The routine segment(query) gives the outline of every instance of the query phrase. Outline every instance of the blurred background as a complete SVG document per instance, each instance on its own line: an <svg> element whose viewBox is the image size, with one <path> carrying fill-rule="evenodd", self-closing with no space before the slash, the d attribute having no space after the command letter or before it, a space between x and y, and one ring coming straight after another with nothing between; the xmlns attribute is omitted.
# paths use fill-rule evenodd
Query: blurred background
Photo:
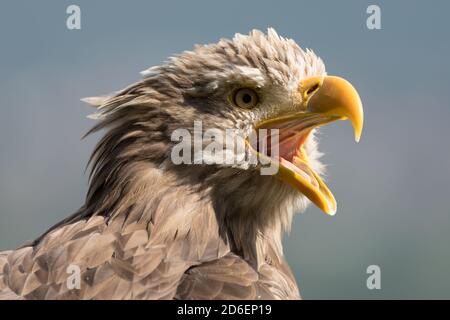
<svg viewBox="0 0 450 320"><path fill-rule="evenodd" d="M11 249L38 236L51 225L75 211L83 202L87 187L87 175L83 170L99 135L79 140L94 123L86 117L92 110L79 101L82 97L110 93L138 80L140 71L163 62L168 56L193 47L197 43L208 43L256 28L263 30L272 25L280 35L294 39L303 47L311 48L325 61L328 73L344 76L357 87L364 103L366 121L361 143L355 145L350 123L338 123L321 130L321 150L325 152L324 162L329 164L328 182L338 201L338 215L329 218L312 205L305 213L296 216L291 232L285 239L285 253L299 283L303 297L309 299L450 299L450 124L450 44L448 40L450 3L446 1L303 1L128 1L47 0L36 1L1 1L0 10L0 250ZM71 3L81 7L81 30L68 30L66 9ZM381 7L381 30L368 30L366 9L372 3ZM368 290L366 285L368 265L378 265L381 269L381 290Z"/></svg>

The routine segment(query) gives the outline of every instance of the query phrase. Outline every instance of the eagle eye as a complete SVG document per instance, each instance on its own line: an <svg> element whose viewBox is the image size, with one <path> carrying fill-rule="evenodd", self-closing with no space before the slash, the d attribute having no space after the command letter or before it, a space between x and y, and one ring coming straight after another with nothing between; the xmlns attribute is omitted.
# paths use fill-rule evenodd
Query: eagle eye
<svg viewBox="0 0 450 320"><path fill-rule="evenodd" d="M249 109L254 107L258 104L259 100L257 93L252 89L248 88L243 88L236 90L233 94L233 98L232 100L235 105L239 107Z"/></svg>

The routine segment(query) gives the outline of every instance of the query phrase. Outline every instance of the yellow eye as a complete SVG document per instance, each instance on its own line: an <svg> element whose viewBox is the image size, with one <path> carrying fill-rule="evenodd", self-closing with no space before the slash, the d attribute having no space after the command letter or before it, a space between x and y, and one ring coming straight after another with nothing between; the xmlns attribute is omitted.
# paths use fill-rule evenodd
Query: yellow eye
<svg viewBox="0 0 450 320"><path fill-rule="evenodd" d="M242 88L235 91L233 97L233 103L237 106L243 108L249 109L254 107L258 104L259 100L257 93L253 90L249 88Z"/></svg>

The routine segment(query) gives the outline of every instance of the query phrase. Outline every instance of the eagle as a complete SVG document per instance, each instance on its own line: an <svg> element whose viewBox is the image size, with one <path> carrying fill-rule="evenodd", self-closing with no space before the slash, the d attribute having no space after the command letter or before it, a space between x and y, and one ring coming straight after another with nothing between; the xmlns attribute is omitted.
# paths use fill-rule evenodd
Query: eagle
<svg viewBox="0 0 450 320"><path fill-rule="evenodd" d="M289 231L294 213L303 211L311 202L327 214L334 215L337 208L335 198L323 180L324 168L315 135L318 127L340 120L349 120L353 127L356 141L360 138L363 125L363 110L361 100L355 88L345 79L327 74L322 60L310 49L303 49L292 40L280 36L270 27L266 33L256 30L211 44L199 45L172 57L162 64L145 70L140 81L110 95L83 99L97 109L92 117L98 120L89 133L100 131L104 133L94 150L89 161L91 172L85 202L78 211L58 223L36 239L14 250L0 252L0 299L301 299L299 288L283 253L282 238ZM179 131L192 135L198 122L203 135L209 130L244 139L244 148L228 148L223 152L206 152L205 141L200 140L200 148L184 148L178 155L191 161L174 161L175 149L181 142L173 137ZM220 162L216 160L224 155L237 161ZM256 144L248 142L254 131L259 139ZM263 174L263 170L273 165L273 174ZM255 154L260 161L251 161Z"/></svg>

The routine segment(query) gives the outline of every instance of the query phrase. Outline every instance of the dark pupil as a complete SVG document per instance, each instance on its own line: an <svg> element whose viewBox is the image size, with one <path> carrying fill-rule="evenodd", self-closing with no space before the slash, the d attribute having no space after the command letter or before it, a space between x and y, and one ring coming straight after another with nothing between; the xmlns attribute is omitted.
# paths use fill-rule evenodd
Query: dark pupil
<svg viewBox="0 0 450 320"><path fill-rule="evenodd" d="M252 98L250 94L244 94L242 98L242 101L247 104L251 102L252 100Z"/></svg>

